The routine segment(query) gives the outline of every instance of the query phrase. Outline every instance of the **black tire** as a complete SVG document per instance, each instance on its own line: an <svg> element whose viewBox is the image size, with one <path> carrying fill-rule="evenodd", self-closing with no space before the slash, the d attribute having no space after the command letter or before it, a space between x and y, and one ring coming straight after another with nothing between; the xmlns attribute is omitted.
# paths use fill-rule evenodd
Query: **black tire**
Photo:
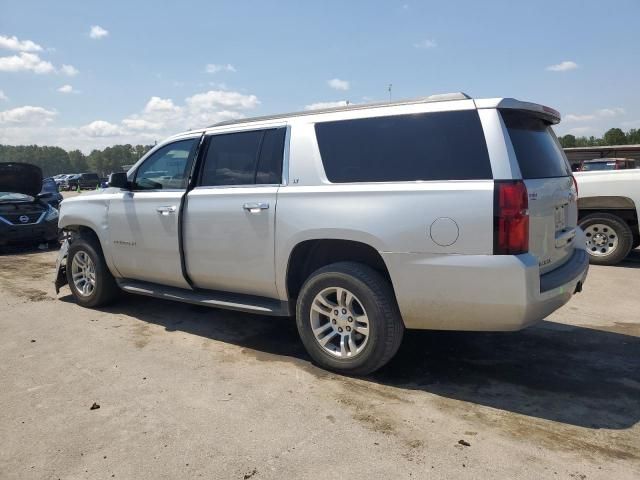
<svg viewBox="0 0 640 480"><path fill-rule="evenodd" d="M96 239L81 236L75 238L69 247L66 270L67 280L72 293L77 303L83 307L92 308L104 306L112 302L117 297L119 290L114 278L108 268L104 259L101 247ZM83 252L87 254L95 267L95 286L90 294L84 295L78 290L73 280L72 265L73 259L78 252Z"/></svg>
<svg viewBox="0 0 640 480"><path fill-rule="evenodd" d="M628 255L631 250L633 242L633 235L630 227L624 220L613 214L597 212L583 217L580 222L580 226L584 231L590 226L596 224L601 224L614 231L618 241L617 246L608 253L601 255L594 255L592 252L595 247L590 247L587 244L587 251L590 255L590 263L597 265L614 265L620 262Z"/></svg>
<svg viewBox="0 0 640 480"><path fill-rule="evenodd" d="M638 226L636 226L636 231L633 232L633 236L632 249L634 249L640 246L640 233L638 233L637 228L638 230Z"/></svg>
<svg viewBox="0 0 640 480"><path fill-rule="evenodd" d="M382 367L395 355L401 343L404 331L404 326L391 285L381 274L366 265L353 262L339 262L324 267L314 272L304 283L297 301L296 321L300 337L307 351L315 363L323 368L347 375L366 375ZM310 319L311 307L315 297L323 290L331 287L344 288L353 293L362 305L369 319L369 336L361 351L351 358L341 358L333 355L322 348L314 334Z"/></svg>

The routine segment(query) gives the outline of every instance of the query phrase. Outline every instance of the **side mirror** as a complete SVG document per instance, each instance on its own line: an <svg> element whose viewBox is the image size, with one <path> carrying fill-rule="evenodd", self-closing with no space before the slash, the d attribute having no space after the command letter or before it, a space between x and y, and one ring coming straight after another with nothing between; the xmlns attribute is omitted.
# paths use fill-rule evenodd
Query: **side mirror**
<svg viewBox="0 0 640 480"><path fill-rule="evenodd" d="M130 185L125 172L118 172L116 173L110 173L108 181L108 186L111 187L123 189L129 189Z"/></svg>

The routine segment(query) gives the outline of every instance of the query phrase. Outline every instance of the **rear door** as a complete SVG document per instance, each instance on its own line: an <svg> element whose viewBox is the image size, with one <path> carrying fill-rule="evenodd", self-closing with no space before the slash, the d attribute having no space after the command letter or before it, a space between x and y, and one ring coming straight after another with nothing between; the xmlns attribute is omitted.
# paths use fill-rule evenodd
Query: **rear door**
<svg viewBox="0 0 640 480"><path fill-rule="evenodd" d="M560 266L568 260L573 252L577 223L577 194L573 180L569 163L554 133L548 123L531 112L519 110L503 109L501 114L508 131L522 176L527 188L530 219L529 251L538 258L541 274Z"/></svg>
<svg viewBox="0 0 640 480"><path fill-rule="evenodd" d="M198 175L197 186L188 193L183 222L184 249L187 272L195 286L201 288L270 297L277 297L274 264L275 219L277 193L282 180L282 173L286 127L273 128L212 135L206 140L206 152L202 159L202 166Z"/></svg>

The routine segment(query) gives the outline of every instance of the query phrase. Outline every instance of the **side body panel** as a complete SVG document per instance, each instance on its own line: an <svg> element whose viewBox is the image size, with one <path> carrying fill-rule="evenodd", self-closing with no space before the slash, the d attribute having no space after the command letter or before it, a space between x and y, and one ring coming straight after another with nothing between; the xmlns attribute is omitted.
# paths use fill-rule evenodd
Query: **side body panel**
<svg viewBox="0 0 640 480"><path fill-rule="evenodd" d="M158 283L177 287L191 288L182 275L178 235L178 211L184 191L154 191L120 192L114 195L111 201L108 218L109 229L108 235L113 262L121 277Z"/></svg>
<svg viewBox="0 0 640 480"><path fill-rule="evenodd" d="M89 228L96 232L104 254L107 265L114 276L120 276L114 264L110 240L108 216L111 198L121 190L117 189L106 189L106 190L84 193L76 197L65 199L61 204L59 212L59 217L58 226L61 230L71 226L84 226Z"/></svg>
<svg viewBox="0 0 640 480"><path fill-rule="evenodd" d="M185 257L187 271L195 287L268 297L277 298L274 271L274 250L277 186L256 186L230 187L199 187L189 192L183 218L183 233ZM256 208L249 208L255 204Z"/></svg>

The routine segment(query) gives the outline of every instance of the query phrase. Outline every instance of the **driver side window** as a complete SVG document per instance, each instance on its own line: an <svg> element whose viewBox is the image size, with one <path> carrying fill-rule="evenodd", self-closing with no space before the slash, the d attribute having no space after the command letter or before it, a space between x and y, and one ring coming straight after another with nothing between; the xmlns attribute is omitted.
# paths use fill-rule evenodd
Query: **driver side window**
<svg viewBox="0 0 640 480"><path fill-rule="evenodd" d="M166 145L151 155L138 169L135 174L134 190L184 189L185 190L192 158L198 143L199 137L179 141Z"/></svg>

